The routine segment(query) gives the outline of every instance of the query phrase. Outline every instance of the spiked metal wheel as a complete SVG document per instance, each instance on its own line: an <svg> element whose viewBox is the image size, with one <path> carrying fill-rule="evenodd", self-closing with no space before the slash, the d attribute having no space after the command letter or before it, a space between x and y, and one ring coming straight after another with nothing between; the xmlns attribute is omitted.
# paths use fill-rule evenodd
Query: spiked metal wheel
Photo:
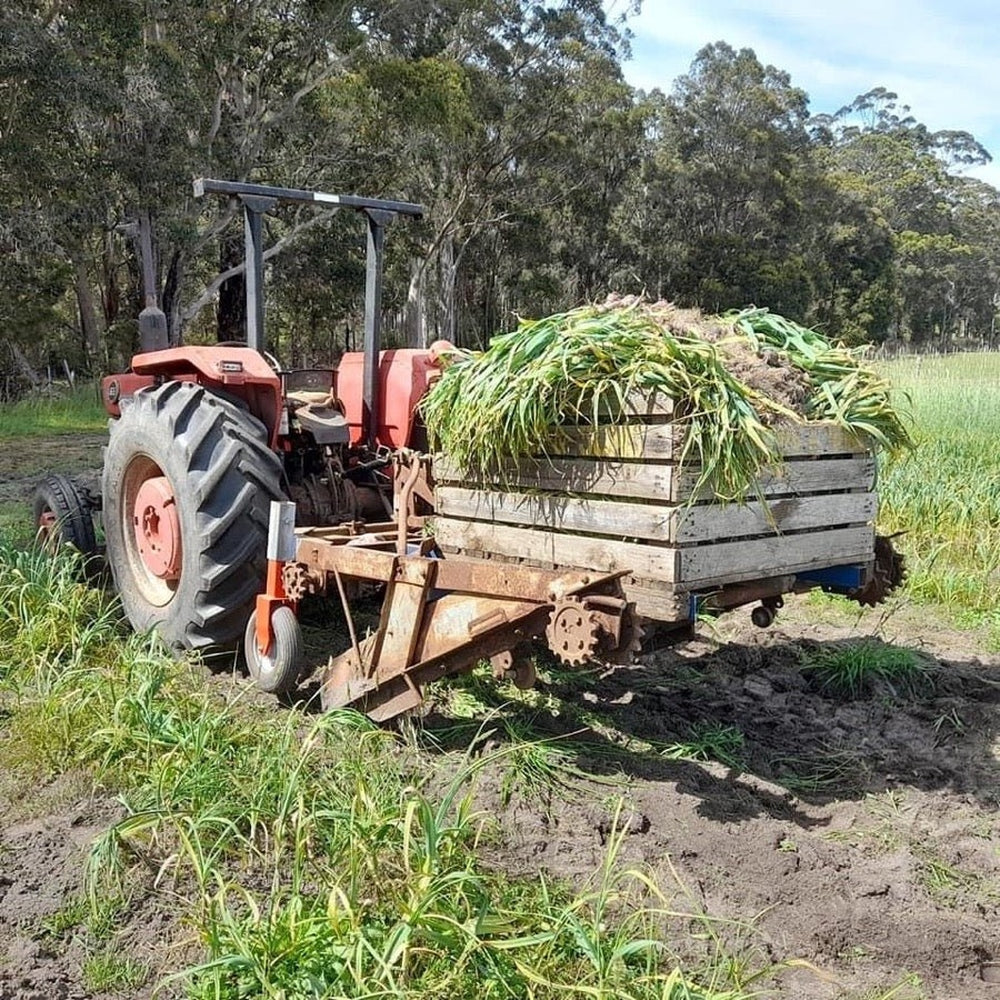
<svg viewBox="0 0 1000 1000"><path fill-rule="evenodd" d="M849 594L852 599L863 605L873 607L885 602L889 595L905 582L906 574L905 559L893 546L892 537L877 535L875 542L875 562L870 580L862 587Z"/></svg>
<svg viewBox="0 0 1000 1000"><path fill-rule="evenodd" d="M600 638L599 624L593 615L578 598L566 597L558 602L551 613L546 632L546 636L550 649L561 661L570 666L581 666L592 658L597 650Z"/></svg>
<svg viewBox="0 0 1000 1000"><path fill-rule="evenodd" d="M629 607L623 612L620 639L618 648L609 653L606 658L610 663L626 665L634 662L636 657L641 651L645 630L642 625L643 620Z"/></svg>

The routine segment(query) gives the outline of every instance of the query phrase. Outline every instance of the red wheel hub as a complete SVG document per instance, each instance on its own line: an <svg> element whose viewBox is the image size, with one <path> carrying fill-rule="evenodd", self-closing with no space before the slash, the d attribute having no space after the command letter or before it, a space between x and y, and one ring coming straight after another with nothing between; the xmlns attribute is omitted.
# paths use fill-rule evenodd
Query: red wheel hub
<svg viewBox="0 0 1000 1000"><path fill-rule="evenodd" d="M175 498L169 480L164 476L157 476L145 480L137 492L133 508L133 521L136 544L144 564L150 573L157 578L168 581L176 580L180 577L181 561L181 533Z"/></svg>

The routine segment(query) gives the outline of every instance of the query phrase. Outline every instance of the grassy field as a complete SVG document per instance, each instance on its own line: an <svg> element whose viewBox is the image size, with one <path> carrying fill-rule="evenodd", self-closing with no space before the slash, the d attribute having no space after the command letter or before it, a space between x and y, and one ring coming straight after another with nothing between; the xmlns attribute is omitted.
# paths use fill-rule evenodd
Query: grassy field
<svg viewBox="0 0 1000 1000"><path fill-rule="evenodd" d="M355 712L276 712L213 694L194 666L169 659L148 637L125 635L114 599L78 583L74 561L3 546L0 551L0 705L4 718L4 795L16 802L66 771L84 771L100 789L117 791L127 814L93 845L85 890L45 919L49 934L86 934L90 949L83 971L90 988L127 991L147 981L152 971L113 946L113 931L155 872L167 905L192 928L206 960L181 968L175 981L189 997L537 997L646 998L662 1000L750 1000L755 980L778 970L727 950L719 927L679 885L660 887L647 873L618 863L625 824L612 823L604 862L586 885L573 887L547 877L513 878L480 858L496 831L472 805L479 773L498 767L505 787L558 778L558 756L537 742L484 750L476 739L430 768L417 743L377 728Z"/></svg>
<svg viewBox="0 0 1000 1000"><path fill-rule="evenodd" d="M9 405L0 405L0 440L30 437L48 437L56 435L100 432L106 428L107 415L101 404L98 384L85 382L77 384L72 390L55 390L49 395L37 395Z"/></svg>
<svg viewBox="0 0 1000 1000"><path fill-rule="evenodd" d="M883 366L899 392L909 395L914 419L915 451L883 465L880 483L880 528L886 532L907 532L898 544L906 553L909 570L908 594L914 599L940 605L964 624L989 628L995 645L1000 644L1000 449L1000 354L974 354L904 359Z"/></svg>

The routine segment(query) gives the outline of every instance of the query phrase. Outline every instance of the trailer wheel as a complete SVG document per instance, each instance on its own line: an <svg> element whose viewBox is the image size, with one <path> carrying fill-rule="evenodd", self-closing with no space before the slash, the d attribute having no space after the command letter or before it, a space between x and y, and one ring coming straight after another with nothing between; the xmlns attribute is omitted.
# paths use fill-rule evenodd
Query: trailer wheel
<svg viewBox="0 0 1000 1000"><path fill-rule="evenodd" d="M249 674L259 689L268 693L283 695L294 689L299 679L304 658L302 633L295 615L289 606L278 606L271 615L272 643L266 655L261 653L258 647L256 635L257 611L252 614L246 628L244 638L244 650Z"/></svg>
<svg viewBox="0 0 1000 1000"><path fill-rule="evenodd" d="M264 579L269 502L282 497L280 460L268 447L267 428L248 412L197 384L172 381L137 393L111 426L103 473L104 521L108 562L127 618L138 631L155 627L167 644L177 650L235 646L238 641Z"/></svg>
<svg viewBox="0 0 1000 1000"><path fill-rule="evenodd" d="M90 572L95 562L98 551L91 503L87 494L70 479L61 475L50 475L36 486L33 503L33 518L39 540L53 550L64 544L70 545L83 556L85 569Z"/></svg>

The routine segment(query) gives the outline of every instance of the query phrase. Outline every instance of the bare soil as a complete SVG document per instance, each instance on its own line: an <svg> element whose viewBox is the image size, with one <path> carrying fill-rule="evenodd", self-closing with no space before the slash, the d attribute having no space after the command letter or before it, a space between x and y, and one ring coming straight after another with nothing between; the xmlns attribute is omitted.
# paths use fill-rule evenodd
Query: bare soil
<svg viewBox="0 0 1000 1000"><path fill-rule="evenodd" d="M909 974L919 974L924 990L900 995L939 998L1000 998L995 965L1000 959L1000 658L977 653L966 635L942 627L924 632L922 613L896 624L894 642L916 648L929 666L926 682L905 693L883 685L854 700L826 693L802 674L800 658L814 648L858 639L855 628L809 621L815 609L802 601L785 624L763 634L738 626L728 639L697 638L602 677L586 692L553 691L566 699L578 697L606 722L610 739L595 730L567 739L576 767L597 775L619 775L626 781L629 830L623 860L649 866L663 885L717 917L752 925L748 938L772 962L801 959L815 967L783 974L780 996L818 998L878 996ZM591 798L521 806L502 820L513 846L504 853L526 872L538 866L579 881L599 867L610 824L607 786L594 786ZM702 726L730 726L744 735L736 766L667 759L659 748L683 741ZM573 728L557 719L547 721L554 733Z"/></svg>
<svg viewBox="0 0 1000 1000"><path fill-rule="evenodd" d="M107 439L106 434L67 434L58 436L21 439L0 443L0 527L24 526L30 523L30 506L35 488L41 479L48 474L60 473L78 480L82 486L94 487L100 476L101 450Z"/></svg>

